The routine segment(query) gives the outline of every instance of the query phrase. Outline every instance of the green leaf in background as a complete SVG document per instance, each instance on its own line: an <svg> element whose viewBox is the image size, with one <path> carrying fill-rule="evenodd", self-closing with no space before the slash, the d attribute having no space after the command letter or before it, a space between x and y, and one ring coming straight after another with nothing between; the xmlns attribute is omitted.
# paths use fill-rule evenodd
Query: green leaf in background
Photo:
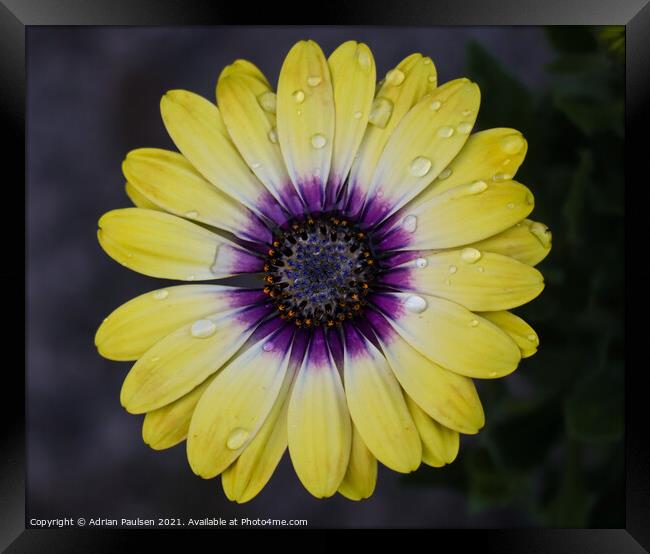
<svg viewBox="0 0 650 554"><path fill-rule="evenodd" d="M577 384L574 391L567 399L565 405L565 414L569 436L577 440L589 442L616 441L623 437L624 423L623 411L624 391L622 372L614 370L604 369L586 377Z"/></svg>

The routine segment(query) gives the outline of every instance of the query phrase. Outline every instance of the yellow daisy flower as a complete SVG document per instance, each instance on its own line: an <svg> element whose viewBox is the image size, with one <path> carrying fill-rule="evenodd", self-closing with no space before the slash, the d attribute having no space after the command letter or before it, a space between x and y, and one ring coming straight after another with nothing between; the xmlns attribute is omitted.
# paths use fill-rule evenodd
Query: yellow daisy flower
<svg viewBox="0 0 650 554"><path fill-rule="evenodd" d="M459 433L476 434L484 424L484 413L472 379L505 377L538 348L538 337L528 324L508 310L534 299L544 288L542 275L533 267L548 254L552 235L544 225L527 219L535 203L530 189L512 179L525 156L527 143L518 131L501 127L471 134L480 104L479 86L463 78L439 86L432 59L414 53L403 60L377 85L373 54L365 44L345 41L327 59L315 41L301 41L292 47L282 66L276 94L258 67L239 59L221 72L216 89L217 105L189 91L173 90L162 96L162 119L180 153L151 148L130 151L123 164L127 193L137 207L109 211L99 219L99 242L108 255L129 268L149 276L186 281L202 281L231 276L247 276L242 287L202 284L171 285L139 296L116 309L100 326L95 341L100 354L112 360L136 360L122 386L121 403L132 414L145 414L142 437L154 449L166 449L187 439L187 456L193 472L206 479L221 475L226 497L241 503L254 498L268 481L287 448L300 482L316 498L339 493L355 501L373 494L379 462L398 472L413 472L422 463L437 467L453 462L459 450Z"/></svg>

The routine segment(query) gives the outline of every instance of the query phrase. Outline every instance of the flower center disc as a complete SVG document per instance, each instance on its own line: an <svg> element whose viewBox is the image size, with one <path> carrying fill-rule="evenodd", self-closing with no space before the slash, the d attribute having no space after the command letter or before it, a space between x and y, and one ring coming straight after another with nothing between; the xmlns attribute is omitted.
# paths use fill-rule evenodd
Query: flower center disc
<svg viewBox="0 0 650 554"><path fill-rule="evenodd" d="M297 326L318 326L322 324L332 327L361 314L367 302L365 298L376 272L376 268L367 234L354 224L336 215L324 214L317 216L311 216L304 220L291 222L287 230L276 234L264 266L266 286L264 292L273 298L282 318L294 320Z"/></svg>

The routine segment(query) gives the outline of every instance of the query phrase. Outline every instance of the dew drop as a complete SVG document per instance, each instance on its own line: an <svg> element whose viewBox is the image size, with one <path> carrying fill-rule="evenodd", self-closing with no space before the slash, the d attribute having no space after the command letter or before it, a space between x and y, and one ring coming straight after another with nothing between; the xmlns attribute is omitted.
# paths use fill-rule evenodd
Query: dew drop
<svg viewBox="0 0 650 554"><path fill-rule="evenodd" d="M515 205L513 202L511 202L507 204L507 208L510 209L514 209Z"/></svg>
<svg viewBox="0 0 650 554"><path fill-rule="evenodd" d="M447 138L451 137L454 133L454 129L452 127L446 126L445 126L438 128L437 135L442 138Z"/></svg>
<svg viewBox="0 0 650 554"><path fill-rule="evenodd" d="M425 311L427 307L427 303L425 299L419 296L415 295L411 295L405 300L404 305L406 308L408 310L415 313L421 313Z"/></svg>
<svg viewBox="0 0 650 554"><path fill-rule="evenodd" d="M277 98L276 94L270 91L268 91L258 96L258 101L261 107L266 111L272 113L276 113L277 102Z"/></svg>
<svg viewBox="0 0 650 554"><path fill-rule="evenodd" d="M436 82L436 78L437 79L436 75L429 75L428 77L428 81L432 83Z"/></svg>
<svg viewBox="0 0 650 554"><path fill-rule="evenodd" d="M395 68L387 72L386 77L386 81L390 83L395 86L399 86L403 82L405 78L405 74L399 69Z"/></svg>
<svg viewBox="0 0 650 554"><path fill-rule="evenodd" d="M479 321L476 319L474 319L470 321L469 325L472 327L477 327L479 325Z"/></svg>
<svg viewBox="0 0 650 554"><path fill-rule="evenodd" d="M248 431L242 428L237 428L232 430L227 439L226 446L231 450L236 450L240 448L245 442L249 435Z"/></svg>
<svg viewBox="0 0 650 554"><path fill-rule="evenodd" d="M292 93L292 96L295 102L300 104L300 103L304 102L305 98L305 93L301 90L297 90Z"/></svg>
<svg viewBox="0 0 650 554"><path fill-rule="evenodd" d="M193 210L185 212L185 217L191 218L195 218L199 216L199 215L198 211Z"/></svg>
<svg viewBox="0 0 650 554"><path fill-rule="evenodd" d="M417 177L421 177L426 175L430 170L432 165L430 160L425 157L419 156L414 159L409 166L409 170L412 175Z"/></svg>
<svg viewBox="0 0 650 554"><path fill-rule="evenodd" d="M319 149L325 146L327 142L327 140L325 136L321 134L316 134L311 137L310 141L313 148Z"/></svg>
<svg viewBox="0 0 650 554"><path fill-rule="evenodd" d="M312 87L316 87L317 86L322 82L322 78L319 76L309 76L307 80L307 84Z"/></svg>
<svg viewBox="0 0 650 554"><path fill-rule="evenodd" d="M462 122L457 125L457 131L462 134L468 134L471 132L472 128L472 124L468 122Z"/></svg>
<svg viewBox="0 0 650 554"><path fill-rule="evenodd" d="M505 137L501 139L500 144L501 149L506 153L512 155L519 153L522 149L524 145L524 139L520 135L516 134L512 134Z"/></svg>
<svg viewBox="0 0 650 554"><path fill-rule="evenodd" d="M358 62L362 67L366 68L370 67L371 63L371 59L370 56L367 51L361 49L358 53L357 58Z"/></svg>
<svg viewBox="0 0 650 554"><path fill-rule="evenodd" d="M438 178L439 180L443 180L446 179L451 176L452 172L452 169L450 168L446 168L439 174Z"/></svg>
<svg viewBox="0 0 650 554"><path fill-rule="evenodd" d="M273 350L275 347L275 346L272 342L268 341L263 345L263 349L265 352L269 352Z"/></svg>
<svg viewBox="0 0 650 554"><path fill-rule="evenodd" d="M154 356L156 357L152 357L150 360L151 363L154 364L160 360L160 357L158 356Z"/></svg>
<svg viewBox="0 0 650 554"><path fill-rule="evenodd" d="M528 336L527 334L527 339L531 342L536 342L537 340L537 336L534 334L529 334Z"/></svg>
<svg viewBox="0 0 650 554"><path fill-rule="evenodd" d="M159 290L158 290L153 293L154 298L160 300L164 299L168 297L169 293L167 290L163 289Z"/></svg>
<svg viewBox="0 0 650 554"><path fill-rule="evenodd" d="M464 109L461 113L462 116L466 117L472 114L472 110L468 109L465 110Z"/></svg>
<svg viewBox="0 0 650 554"><path fill-rule="evenodd" d="M496 173L492 176L492 180L496 182L508 180L512 178L512 175L507 173Z"/></svg>
<svg viewBox="0 0 650 554"><path fill-rule="evenodd" d="M251 166L253 169L257 169L263 165L259 162L253 162L252 164L251 162Z"/></svg>
<svg viewBox="0 0 650 554"><path fill-rule="evenodd" d="M360 111L356 111L353 115L354 118L356 119L360 119L362 116L362 112Z"/></svg>
<svg viewBox="0 0 650 554"><path fill-rule="evenodd" d="M462 250L460 255L462 260L466 263L472 264L476 262L480 259L482 255L480 251L475 248L467 247Z"/></svg>
<svg viewBox="0 0 650 554"><path fill-rule="evenodd" d="M422 269L423 268L427 267L428 263L427 259L425 258L417 258L414 263L415 267Z"/></svg>
<svg viewBox="0 0 650 554"><path fill-rule="evenodd" d="M190 275L188 276L187 276L186 280L190 281L194 281L195 279L195 275Z"/></svg>
<svg viewBox="0 0 650 554"><path fill-rule="evenodd" d="M270 142L276 144L278 143L278 140L277 131L275 127L269 131L268 135L267 135Z"/></svg>
<svg viewBox="0 0 650 554"><path fill-rule="evenodd" d="M478 266L477 268L478 272L484 273L483 272L485 271L483 266Z"/></svg>
<svg viewBox="0 0 650 554"><path fill-rule="evenodd" d="M493 371L488 374L489 377L495 377L497 376L497 372Z"/></svg>
<svg viewBox="0 0 650 554"><path fill-rule="evenodd" d="M196 321L192 324L191 331L191 335L196 338L206 338L212 335L216 332L216 324L212 321L208 319L202 319Z"/></svg>
<svg viewBox="0 0 650 554"><path fill-rule="evenodd" d="M402 224L403 229L408 232L411 233L415 232L417 225L417 217L414 215L408 215L403 219Z"/></svg>
<svg viewBox="0 0 650 554"><path fill-rule="evenodd" d="M477 181L473 183L467 188L467 191L471 194L478 194L484 192L488 187L487 183L484 181Z"/></svg>
<svg viewBox="0 0 650 554"><path fill-rule="evenodd" d="M430 109L434 111L436 111L440 108L442 104L441 101L437 100L434 100L430 105Z"/></svg>
<svg viewBox="0 0 650 554"><path fill-rule="evenodd" d="M393 108L393 104L390 100L383 98L376 98L373 102L369 116L369 122L381 128L384 128L388 122L392 114Z"/></svg>
<svg viewBox="0 0 650 554"><path fill-rule="evenodd" d="M448 269L448 272L451 274L455 274L457 271L457 266L453 265L450 265Z"/></svg>
<svg viewBox="0 0 650 554"><path fill-rule="evenodd" d="M534 222L530 227L530 231L539 241L546 249L550 246L552 238L552 234L546 225L538 222Z"/></svg>
<svg viewBox="0 0 650 554"><path fill-rule="evenodd" d="M424 65L428 65L432 63L432 60L430 58L426 57L424 58L423 59L423 63Z"/></svg>

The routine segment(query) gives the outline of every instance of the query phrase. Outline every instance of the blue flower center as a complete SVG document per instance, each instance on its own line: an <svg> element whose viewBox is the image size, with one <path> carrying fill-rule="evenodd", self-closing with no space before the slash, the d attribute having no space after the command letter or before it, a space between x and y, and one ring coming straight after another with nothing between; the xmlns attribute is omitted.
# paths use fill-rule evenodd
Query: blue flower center
<svg viewBox="0 0 650 554"><path fill-rule="evenodd" d="M287 230L276 233L264 267L266 286L264 291L273 298L281 317L293 320L297 326L306 327L324 325L332 327L361 314L367 302L366 297L377 270L367 233L345 218L330 213L317 216L309 216L304 220L291 222Z"/></svg>

